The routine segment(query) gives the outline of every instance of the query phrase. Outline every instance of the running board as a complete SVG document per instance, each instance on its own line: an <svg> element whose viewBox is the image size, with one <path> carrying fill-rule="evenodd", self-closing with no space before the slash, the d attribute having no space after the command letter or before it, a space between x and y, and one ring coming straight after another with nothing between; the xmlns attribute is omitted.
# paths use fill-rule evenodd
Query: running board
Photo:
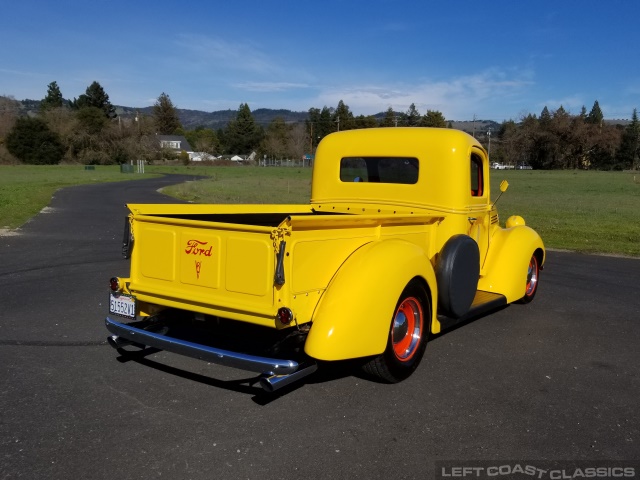
<svg viewBox="0 0 640 480"><path fill-rule="evenodd" d="M508 303L504 295L478 290L475 295L473 302L468 312L460 318L456 319L442 315L438 315L438 319L446 329L457 324L479 316L507 305Z"/></svg>

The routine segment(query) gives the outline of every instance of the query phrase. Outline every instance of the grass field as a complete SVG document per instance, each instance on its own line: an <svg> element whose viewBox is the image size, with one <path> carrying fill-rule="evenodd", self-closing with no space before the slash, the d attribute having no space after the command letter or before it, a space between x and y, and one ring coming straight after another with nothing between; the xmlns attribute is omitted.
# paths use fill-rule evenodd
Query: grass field
<svg viewBox="0 0 640 480"><path fill-rule="evenodd" d="M54 192L60 188L73 185L118 181L136 178L134 174L121 174L119 166L96 166L94 170L85 170L83 166L61 166L21 166L5 165L0 167L0 229L9 229L18 227L40 211L44 207L48 205Z"/></svg>
<svg viewBox="0 0 640 480"><path fill-rule="evenodd" d="M492 189L495 198L500 180L507 179L511 185L498 204L502 225L509 215L518 214L524 217L528 224L540 233L547 247L591 253L604 253L640 256L640 173L569 171L492 171ZM166 188L164 192L177 198L203 203L308 203L310 194L311 168L243 167L174 167L148 166L145 174L170 173L205 175L210 179ZM58 188L73 184L132 179L141 177L135 174L120 174L118 167L96 167L96 171L84 171L82 166L69 167L65 166L47 167L0 167L0 228L15 228L32 216L48 203L53 192Z"/></svg>
<svg viewBox="0 0 640 480"><path fill-rule="evenodd" d="M562 171L492 171L492 192L498 192L499 179L506 178L511 186L497 204L502 223L512 214L518 214L524 217L528 224L540 233L547 247L572 250L588 253L604 253L640 256L640 173L635 175L619 172Z"/></svg>

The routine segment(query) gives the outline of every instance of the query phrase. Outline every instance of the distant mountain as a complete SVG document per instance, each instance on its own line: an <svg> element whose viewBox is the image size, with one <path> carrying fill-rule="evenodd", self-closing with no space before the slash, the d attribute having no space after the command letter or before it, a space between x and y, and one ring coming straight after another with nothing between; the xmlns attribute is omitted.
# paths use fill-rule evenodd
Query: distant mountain
<svg viewBox="0 0 640 480"><path fill-rule="evenodd" d="M222 110L210 112L177 108L180 121L186 130L194 129L199 126L216 130L223 128L237 116L237 110ZM263 108L252 111L254 121L265 128L270 122L279 117L290 123L303 122L308 119L308 112L297 112L284 109L270 109ZM489 130L496 136L500 128L501 124L492 120L469 120L461 121L451 120L452 127L480 137L485 136ZM134 118L137 113L147 116L153 115L153 106L140 108L121 106L116 106L116 113L123 118ZM39 111L40 100L20 100L22 113L34 115ZM628 125L629 120L604 120L608 124ZM381 112L373 116L378 120L382 120L387 112ZM400 115L401 111L396 113Z"/></svg>
<svg viewBox="0 0 640 480"><path fill-rule="evenodd" d="M200 126L202 127L216 129L224 128L231 120L235 119L238 110L223 110L211 112L183 109L176 109L181 123L185 129L189 130ZM304 122L308 117L308 112L295 112L283 109L263 109L252 110L253 117L256 123L265 127L273 120L278 117L283 118L285 122ZM116 113L123 117L135 117L137 112L146 116L151 116L153 113L153 107L136 108L120 106L116 106Z"/></svg>

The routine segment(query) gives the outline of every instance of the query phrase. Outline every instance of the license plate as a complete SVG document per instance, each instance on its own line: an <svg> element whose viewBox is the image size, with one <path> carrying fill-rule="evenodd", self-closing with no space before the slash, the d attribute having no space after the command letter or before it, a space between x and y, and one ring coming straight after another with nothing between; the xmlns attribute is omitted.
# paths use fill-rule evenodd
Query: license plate
<svg viewBox="0 0 640 480"><path fill-rule="evenodd" d="M109 313L133 319L135 319L136 315L136 301L134 297L128 295L120 294L110 293L109 306Z"/></svg>

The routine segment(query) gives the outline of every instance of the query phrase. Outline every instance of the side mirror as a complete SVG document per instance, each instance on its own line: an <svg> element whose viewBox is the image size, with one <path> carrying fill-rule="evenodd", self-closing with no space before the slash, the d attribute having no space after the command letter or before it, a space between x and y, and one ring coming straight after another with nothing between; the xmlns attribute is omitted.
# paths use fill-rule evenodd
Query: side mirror
<svg viewBox="0 0 640 480"><path fill-rule="evenodd" d="M502 180L499 187L501 192L498 197L495 201L492 206L492 209L496 204L497 202L500 198L503 193L506 192L509 186L509 184L507 180Z"/></svg>

